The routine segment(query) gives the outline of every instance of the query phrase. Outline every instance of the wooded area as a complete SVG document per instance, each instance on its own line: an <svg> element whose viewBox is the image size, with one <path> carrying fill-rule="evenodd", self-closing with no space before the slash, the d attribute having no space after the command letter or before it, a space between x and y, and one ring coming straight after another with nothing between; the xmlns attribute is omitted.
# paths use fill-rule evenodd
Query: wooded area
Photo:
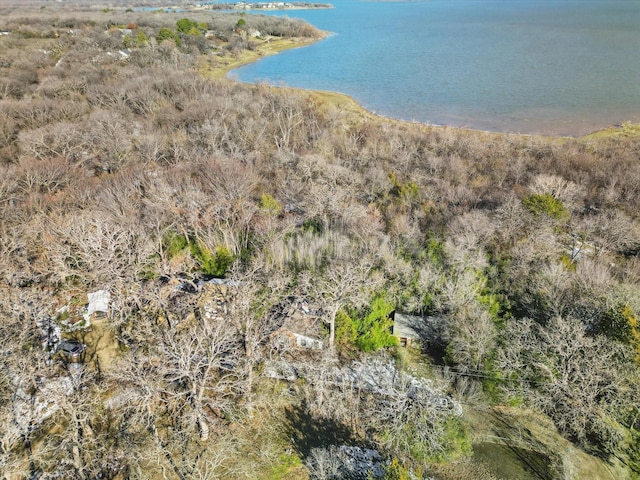
<svg viewBox="0 0 640 480"><path fill-rule="evenodd" d="M549 138L477 132L399 122L348 109L312 93L208 78L206 73L272 37L319 38L322 33L307 24L285 18L217 13L184 15L112 11L57 12L49 8L21 13L17 8L0 15L0 400L0 470L5 478L82 479L344 478L344 445L372 448L381 453L383 478L407 478L409 470L436 478L498 478L471 464L473 430L451 407L507 406L549 416L562 436L629 479L640 475L639 393L640 339L640 134L633 124L583 138ZM406 352L391 334L394 310L431 320L415 327L422 336L421 352ZM88 293L104 290L110 293L107 318L82 317ZM57 338L86 344L81 366L54 349ZM572 478L561 461L555 462L547 478ZM366 383L359 372L374 372L380 383Z"/></svg>

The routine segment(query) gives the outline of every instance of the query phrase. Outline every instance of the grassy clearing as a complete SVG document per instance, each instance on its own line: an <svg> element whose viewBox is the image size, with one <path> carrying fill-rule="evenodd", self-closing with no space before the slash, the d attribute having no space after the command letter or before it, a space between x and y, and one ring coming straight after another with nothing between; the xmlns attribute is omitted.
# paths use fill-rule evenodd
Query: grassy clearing
<svg viewBox="0 0 640 480"><path fill-rule="evenodd" d="M267 380L260 387L261 393L267 396L264 401L254 407L251 412L241 421L230 426L233 440L233 454L229 456L222 469L235 478L252 478L260 480L308 480L308 473L302 462L302 457L292 445L290 431L286 427L288 418L287 413L291 408L291 399L287 394L287 385Z"/></svg>
<svg viewBox="0 0 640 480"><path fill-rule="evenodd" d="M473 433L473 452L472 463L489 472L493 478L530 480L563 478L578 479L586 478L597 479L625 479L630 478L624 466L616 459L602 459L584 452L560 435L549 418L527 409L498 406L490 408L465 408L465 418L470 422Z"/></svg>
<svg viewBox="0 0 640 480"><path fill-rule="evenodd" d="M473 478L481 480L549 480L561 478L572 479L584 478L601 479L630 479L621 459L607 459L588 454L573 444L559 433L549 418L530 409L501 406L486 407L488 400L480 390L462 395L464 419L468 424L472 433L473 456L454 462L431 465L431 472L440 480L457 480L461 478ZM443 374L432 363L430 357L416 349L400 349L396 356L398 363L413 375L444 381Z"/></svg>
<svg viewBox="0 0 640 480"><path fill-rule="evenodd" d="M636 124L629 122L622 123L623 124L594 132L585 136L581 137L581 139L586 140L619 139L626 139L640 137L640 124Z"/></svg>
<svg viewBox="0 0 640 480"><path fill-rule="evenodd" d="M112 327L109 324L109 319L96 319L92 320L91 327L84 337L83 342L88 345L85 361L89 365L94 366L102 371L107 371L112 370L115 362L120 353L119 344Z"/></svg>
<svg viewBox="0 0 640 480"><path fill-rule="evenodd" d="M321 106L336 108L343 112L353 115L360 120L364 120L372 122L377 122L384 120L397 121L390 119L386 119L367 110L359 104L356 100L349 96L338 92L324 91L309 91L309 96Z"/></svg>

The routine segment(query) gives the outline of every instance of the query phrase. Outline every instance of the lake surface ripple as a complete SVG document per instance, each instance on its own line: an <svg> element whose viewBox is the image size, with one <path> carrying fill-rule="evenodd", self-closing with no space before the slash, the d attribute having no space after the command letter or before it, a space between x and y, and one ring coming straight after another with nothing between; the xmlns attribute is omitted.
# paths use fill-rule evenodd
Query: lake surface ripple
<svg viewBox="0 0 640 480"><path fill-rule="evenodd" d="M322 29L336 33L326 39L308 47L284 52L231 72L243 82L263 81L309 89L337 91L352 96L365 107L379 114L399 119L496 131L559 135L580 135L626 121L640 122L640 0L468 0L378 1L333 0L334 9L278 12L273 14L302 18Z"/></svg>

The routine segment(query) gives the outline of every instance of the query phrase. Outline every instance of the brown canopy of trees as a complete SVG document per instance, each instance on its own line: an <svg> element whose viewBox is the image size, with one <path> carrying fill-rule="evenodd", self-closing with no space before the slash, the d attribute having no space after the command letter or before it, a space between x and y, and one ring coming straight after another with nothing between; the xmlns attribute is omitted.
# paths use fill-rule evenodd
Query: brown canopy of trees
<svg viewBox="0 0 640 480"><path fill-rule="evenodd" d="M640 137L631 135L557 139L495 134L406 124L350 112L303 92L203 78L197 66L227 54L221 38L154 41L161 28L174 28L179 15L120 13L2 15L0 43L0 359L1 472L8 478L153 478L249 478L258 469L270 470L293 455L278 429L277 413L294 405L300 415L317 415L349 431L348 437L370 442L409 465L428 464L411 456L413 448L383 435L422 421L419 451L443 454L439 439L453 425L445 414L415 407L404 389L390 406L368 394L323 386L327 406L345 399L363 412L357 422L338 407L320 412L309 402L313 395L280 388L260 375L266 360L292 359L332 364L358 354L348 341L334 342L341 329L339 312L362 317L375 295L383 295L401 311L440 318L425 338L425 351L463 376L483 379L493 402L524 403L550 416L561 431L578 445L603 457L618 456L629 471L639 472L638 373L640 294ZM99 325L118 347L108 365L89 360L80 372L48 356L44 325L61 323L60 307L97 288L111 291L109 319ZM272 337L300 302L317 306L310 332L332 347L316 354L274 347ZM267 35L313 36L318 32L295 21L247 17L247 22ZM193 16L208 28L231 36L238 15ZM121 26L131 23L149 39L125 54ZM211 297L197 281L224 277L224 295ZM83 336L81 329L63 335Z"/></svg>

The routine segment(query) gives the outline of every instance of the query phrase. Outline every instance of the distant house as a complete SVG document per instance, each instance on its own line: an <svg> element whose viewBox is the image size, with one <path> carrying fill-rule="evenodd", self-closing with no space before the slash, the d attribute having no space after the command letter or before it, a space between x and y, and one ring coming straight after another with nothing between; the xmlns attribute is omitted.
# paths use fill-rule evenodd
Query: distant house
<svg viewBox="0 0 640 480"><path fill-rule="evenodd" d="M419 333L427 321L429 317L424 317L395 312L394 317L393 329L392 334L399 339L399 344L404 347L411 347L414 342L420 342L423 338Z"/></svg>
<svg viewBox="0 0 640 480"><path fill-rule="evenodd" d="M110 294L107 290L98 290L98 291L87 294L88 303L84 303L82 297L76 297L67 304L56 310L54 317L57 322L67 331L72 331L82 329L88 329L91 325L92 320L97 319L104 318L109 314ZM48 325L46 333L49 342L51 334L49 331L52 326Z"/></svg>
<svg viewBox="0 0 640 480"><path fill-rule="evenodd" d="M293 337L295 340L295 345L297 348L301 348L315 350L323 350L323 341L316 339L300 334L292 332Z"/></svg>
<svg viewBox="0 0 640 480"><path fill-rule="evenodd" d="M298 350L322 350L324 347L324 342L317 338L319 335L319 320L323 314L319 305L309 303L305 300L292 296L282 305L281 316L281 321L278 328L273 331L270 336L273 344L278 348L292 348Z"/></svg>
<svg viewBox="0 0 640 480"><path fill-rule="evenodd" d="M274 332L271 336L273 342L280 347L292 347L296 349L315 350L321 350L324 348L324 344L322 340L317 339L295 332L283 327Z"/></svg>
<svg viewBox="0 0 640 480"><path fill-rule="evenodd" d="M118 51L118 55L119 55L121 60L126 60L130 58L131 52L129 49L123 49Z"/></svg>
<svg viewBox="0 0 640 480"><path fill-rule="evenodd" d="M196 284L199 291L200 290L208 285L220 286L235 287L239 287L241 284L241 282L236 280L221 278L213 278L208 280L198 280Z"/></svg>
<svg viewBox="0 0 640 480"><path fill-rule="evenodd" d="M401 346L410 347L415 342L424 342L431 341L437 338L442 327L442 323L445 319L444 315L421 316L395 312L393 316L394 321L392 334L398 338Z"/></svg>

